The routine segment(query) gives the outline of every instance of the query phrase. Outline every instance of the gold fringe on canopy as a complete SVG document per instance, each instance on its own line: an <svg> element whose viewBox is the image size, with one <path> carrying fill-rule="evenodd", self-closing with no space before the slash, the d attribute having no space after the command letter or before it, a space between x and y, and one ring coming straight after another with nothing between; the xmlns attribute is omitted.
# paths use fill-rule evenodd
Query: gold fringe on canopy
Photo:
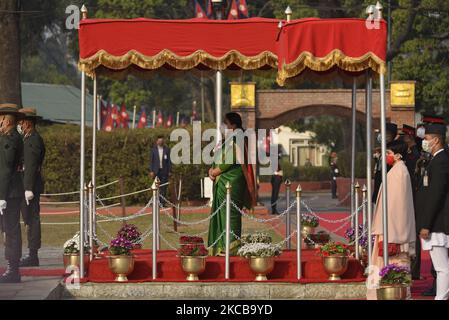
<svg viewBox="0 0 449 320"><path fill-rule="evenodd" d="M380 74L384 74L386 71L386 66L385 62L374 54L370 52L360 57L356 58L349 57L344 54L339 49L335 49L324 57L320 58L314 57L312 53L308 52L304 52L292 63L283 65L282 69L278 73L277 82L280 86L284 86L286 80L289 78L295 77L307 68L308 68L314 71L327 71L336 66L343 70L351 72L359 72L370 68L374 71Z"/></svg>
<svg viewBox="0 0 449 320"><path fill-rule="evenodd" d="M134 50L132 50L121 56L114 56L103 50L101 50L91 57L84 59L80 59L78 66L80 71L84 71L87 75L93 76L97 67L102 66L114 70L123 70L134 64L142 69L151 70L157 69L166 64L178 70L186 70L191 69L201 64L215 70L224 70L228 67L233 64L244 70L252 70L260 68L267 65L273 68L277 68L277 56L269 51L265 51L255 56L248 57L235 50L231 50L221 57L217 58L202 50L199 50L187 56L180 56L166 49L154 56L146 56Z"/></svg>

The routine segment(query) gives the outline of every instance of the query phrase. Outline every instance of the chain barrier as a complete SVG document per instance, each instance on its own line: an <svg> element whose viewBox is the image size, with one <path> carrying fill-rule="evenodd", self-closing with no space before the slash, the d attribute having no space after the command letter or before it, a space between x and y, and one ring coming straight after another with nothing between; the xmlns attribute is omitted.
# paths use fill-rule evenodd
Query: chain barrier
<svg viewBox="0 0 449 320"><path fill-rule="evenodd" d="M190 234L184 233L174 230L171 229L171 226L167 225L169 224L162 223L162 220L160 224L160 225L165 227L165 228L169 230L169 232L172 232L180 236L187 236L198 237L203 236L209 232L209 230L206 230L202 232L195 234Z"/></svg>
<svg viewBox="0 0 449 320"><path fill-rule="evenodd" d="M122 221L127 221L151 214L152 213L145 213L146 210L152 205L153 199L151 198L145 206L135 213L127 216L125 217L116 217L110 210L106 209L109 215L109 216L104 215L97 212L96 213L97 216L104 219L105 220L99 220L98 222ZM104 205L100 198L100 204Z"/></svg>
<svg viewBox="0 0 449 320"><path fill-rule="evenodd" d="M145 189L120 195L103 198L101 199L97 197L97 201L105 201L120 198L126 197L128 196L137 194L145 192L152 190L151 186L150 188Z"/></svg>
<svg viewBox="0 0 449 320"><path fill-rule="evenodd" d="M77 191L68 192L58 193L51 193L41 194L41 196L46 197L57 196L70 195L75 194L79 194L80 191L79 190ZM100 186L96 187L96 189L100 189L108 186L119 182L119 180L115 180L113 181Z"/></svg>
<svg viewBox="0 0 449 320"><path fill-rule="evenodd" d="M281 218L289 212L290 212L295 205L296 204L296 200L293 201L287 209L283 212L279 214L272 218L265 219L259 218L257 218L252 215L245 212L245 211L238 207L237 203L236 205L231 199L231 205L236 209L244 216L248 218L257 222L261 222L263 223L273 221Z"/></svg>
<svg viewBox="0 0 449 320"><path fill-rule="evenodd" d="M211 207L209 204L209 203L206 204L202 206L192 207L183 207L182 210L184 212L192 211L209 208ZM160 197L165 203L174 208L178 208L178 206L163 196L161 195L159 195Z"/></svg>
<svg viewBox="0 0 449 320"><path fill-rule="evenodd" d="M180 224L189 225L194 225L203 223L208 221L213 218L216 214L218 214L221 209L226 205L226 202L225 201L220 204L220 205L215 211L206 218L204 219L191 222L187 221L182 221L164 212L169 212L167 211L172 209L171 208L165 209L160 210L160 211L165 213L170 219Z"/></svg>
<svg viewBox="0 0 449 320"><path fill-rule="evenodd" d="M352 218L353 217L362 210L367 201L365 200L352 214L346 217L339 219L334 220L325 218L316 214L304 201L301 201L301 203L306 209L310 214L322 221L330 223L338 223L346 221Z"/></svg>

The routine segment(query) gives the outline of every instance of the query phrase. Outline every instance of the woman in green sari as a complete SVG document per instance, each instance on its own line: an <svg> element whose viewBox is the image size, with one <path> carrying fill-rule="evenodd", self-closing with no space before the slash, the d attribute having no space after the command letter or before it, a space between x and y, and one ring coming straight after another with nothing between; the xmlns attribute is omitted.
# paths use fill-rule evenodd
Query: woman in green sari
<svg viewBox="0 0 449 320"><path fill-rule="evenodd" d="M252 165L247 163L247 148L245 143L244 153L243 157L239 157L235 137L231 137L228 142L226 140L216 152L213 165L209 172L209 177L214 181L213 194L213 200L211 213L214 213L226 199L226 184L229 182L231 186L231 199L239 209L247 208L252 209L255 204L255 186ZM209 249L209 255L223 255L225 252L225 236L222 232L226 230L226 207L224 204L220 209L218 213L211 218L209 227L208 246L215 245ZM241 237L241 214L238 209L231 205L231 222L230 249L231 255L235 255L241 242L234 236ZM243 130L242 125L242 120L239 114L232 112L225 115L225 124L228 130L234 130L239 129ZM239 158L245 159L238 161Z"/></svg>

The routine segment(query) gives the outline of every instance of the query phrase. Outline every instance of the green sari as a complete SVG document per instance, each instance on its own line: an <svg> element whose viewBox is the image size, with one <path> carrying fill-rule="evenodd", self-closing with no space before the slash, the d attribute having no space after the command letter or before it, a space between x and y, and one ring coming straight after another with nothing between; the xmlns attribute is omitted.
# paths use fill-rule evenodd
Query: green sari
<svg viewBox="0 0 449 320"><path fill-rule="evenodd" d="M213 190L213 199L211 213L214 213L226 199L226 185L228 181L231 186L231 200L241 209L244 207L251 208L250 204L248 200L247 183L242 169L242 165L237 163L236 158L236 148L234 143L227 145L225 150L224 157L228 159L223 159L223 151L224 145L216 152L213 168L219 168L222 172L215 180ZM226 229L226 205L223 205L217 214L211 218L209 226L208 242L208 246L215 245L209 251L209 255L213 256L225 254L226 240L225 234L221 235ZM230 233L230 251L231 255L236 255L240 242L234 235L241 237L241 230L242 220L241 213L231 204L230 230L235 234ZM222 159L222 164L217 164L217 159Z"/></svg>

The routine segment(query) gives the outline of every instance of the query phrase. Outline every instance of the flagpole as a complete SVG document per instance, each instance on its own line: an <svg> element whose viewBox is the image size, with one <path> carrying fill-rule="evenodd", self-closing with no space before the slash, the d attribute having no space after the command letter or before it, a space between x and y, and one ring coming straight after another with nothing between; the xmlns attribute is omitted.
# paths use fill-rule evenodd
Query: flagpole
<svg viewBox="0 0 449 320"><path fill-rule="evenodd" d="M176 117L176 127L180 126L179 125L179 116L180 114L178 110Z"/></svg>
<svg viewBox="0 0 449 320"><path fill-rule="evenodd" d="M98 95L97 99L97 106L96 110L97 114L97 121L96 125L97 127L97 131L100 131L101 129L101 107L97 107L102 105L102 96L100 95Z"/></svg>
<svg viewBox="0 0 449 320"><path fill-rule="evenodd" d="M132 129L135 129L136 111L136 105L134 105L133 110L133 116L132 125Z"/></svg>
<svg viewBox="0 0 449 320"><path fill-rule="evenodd" d="M156 124L156 111L157 110L153 109L153 123L152 127L155 128Z"/></svg>

